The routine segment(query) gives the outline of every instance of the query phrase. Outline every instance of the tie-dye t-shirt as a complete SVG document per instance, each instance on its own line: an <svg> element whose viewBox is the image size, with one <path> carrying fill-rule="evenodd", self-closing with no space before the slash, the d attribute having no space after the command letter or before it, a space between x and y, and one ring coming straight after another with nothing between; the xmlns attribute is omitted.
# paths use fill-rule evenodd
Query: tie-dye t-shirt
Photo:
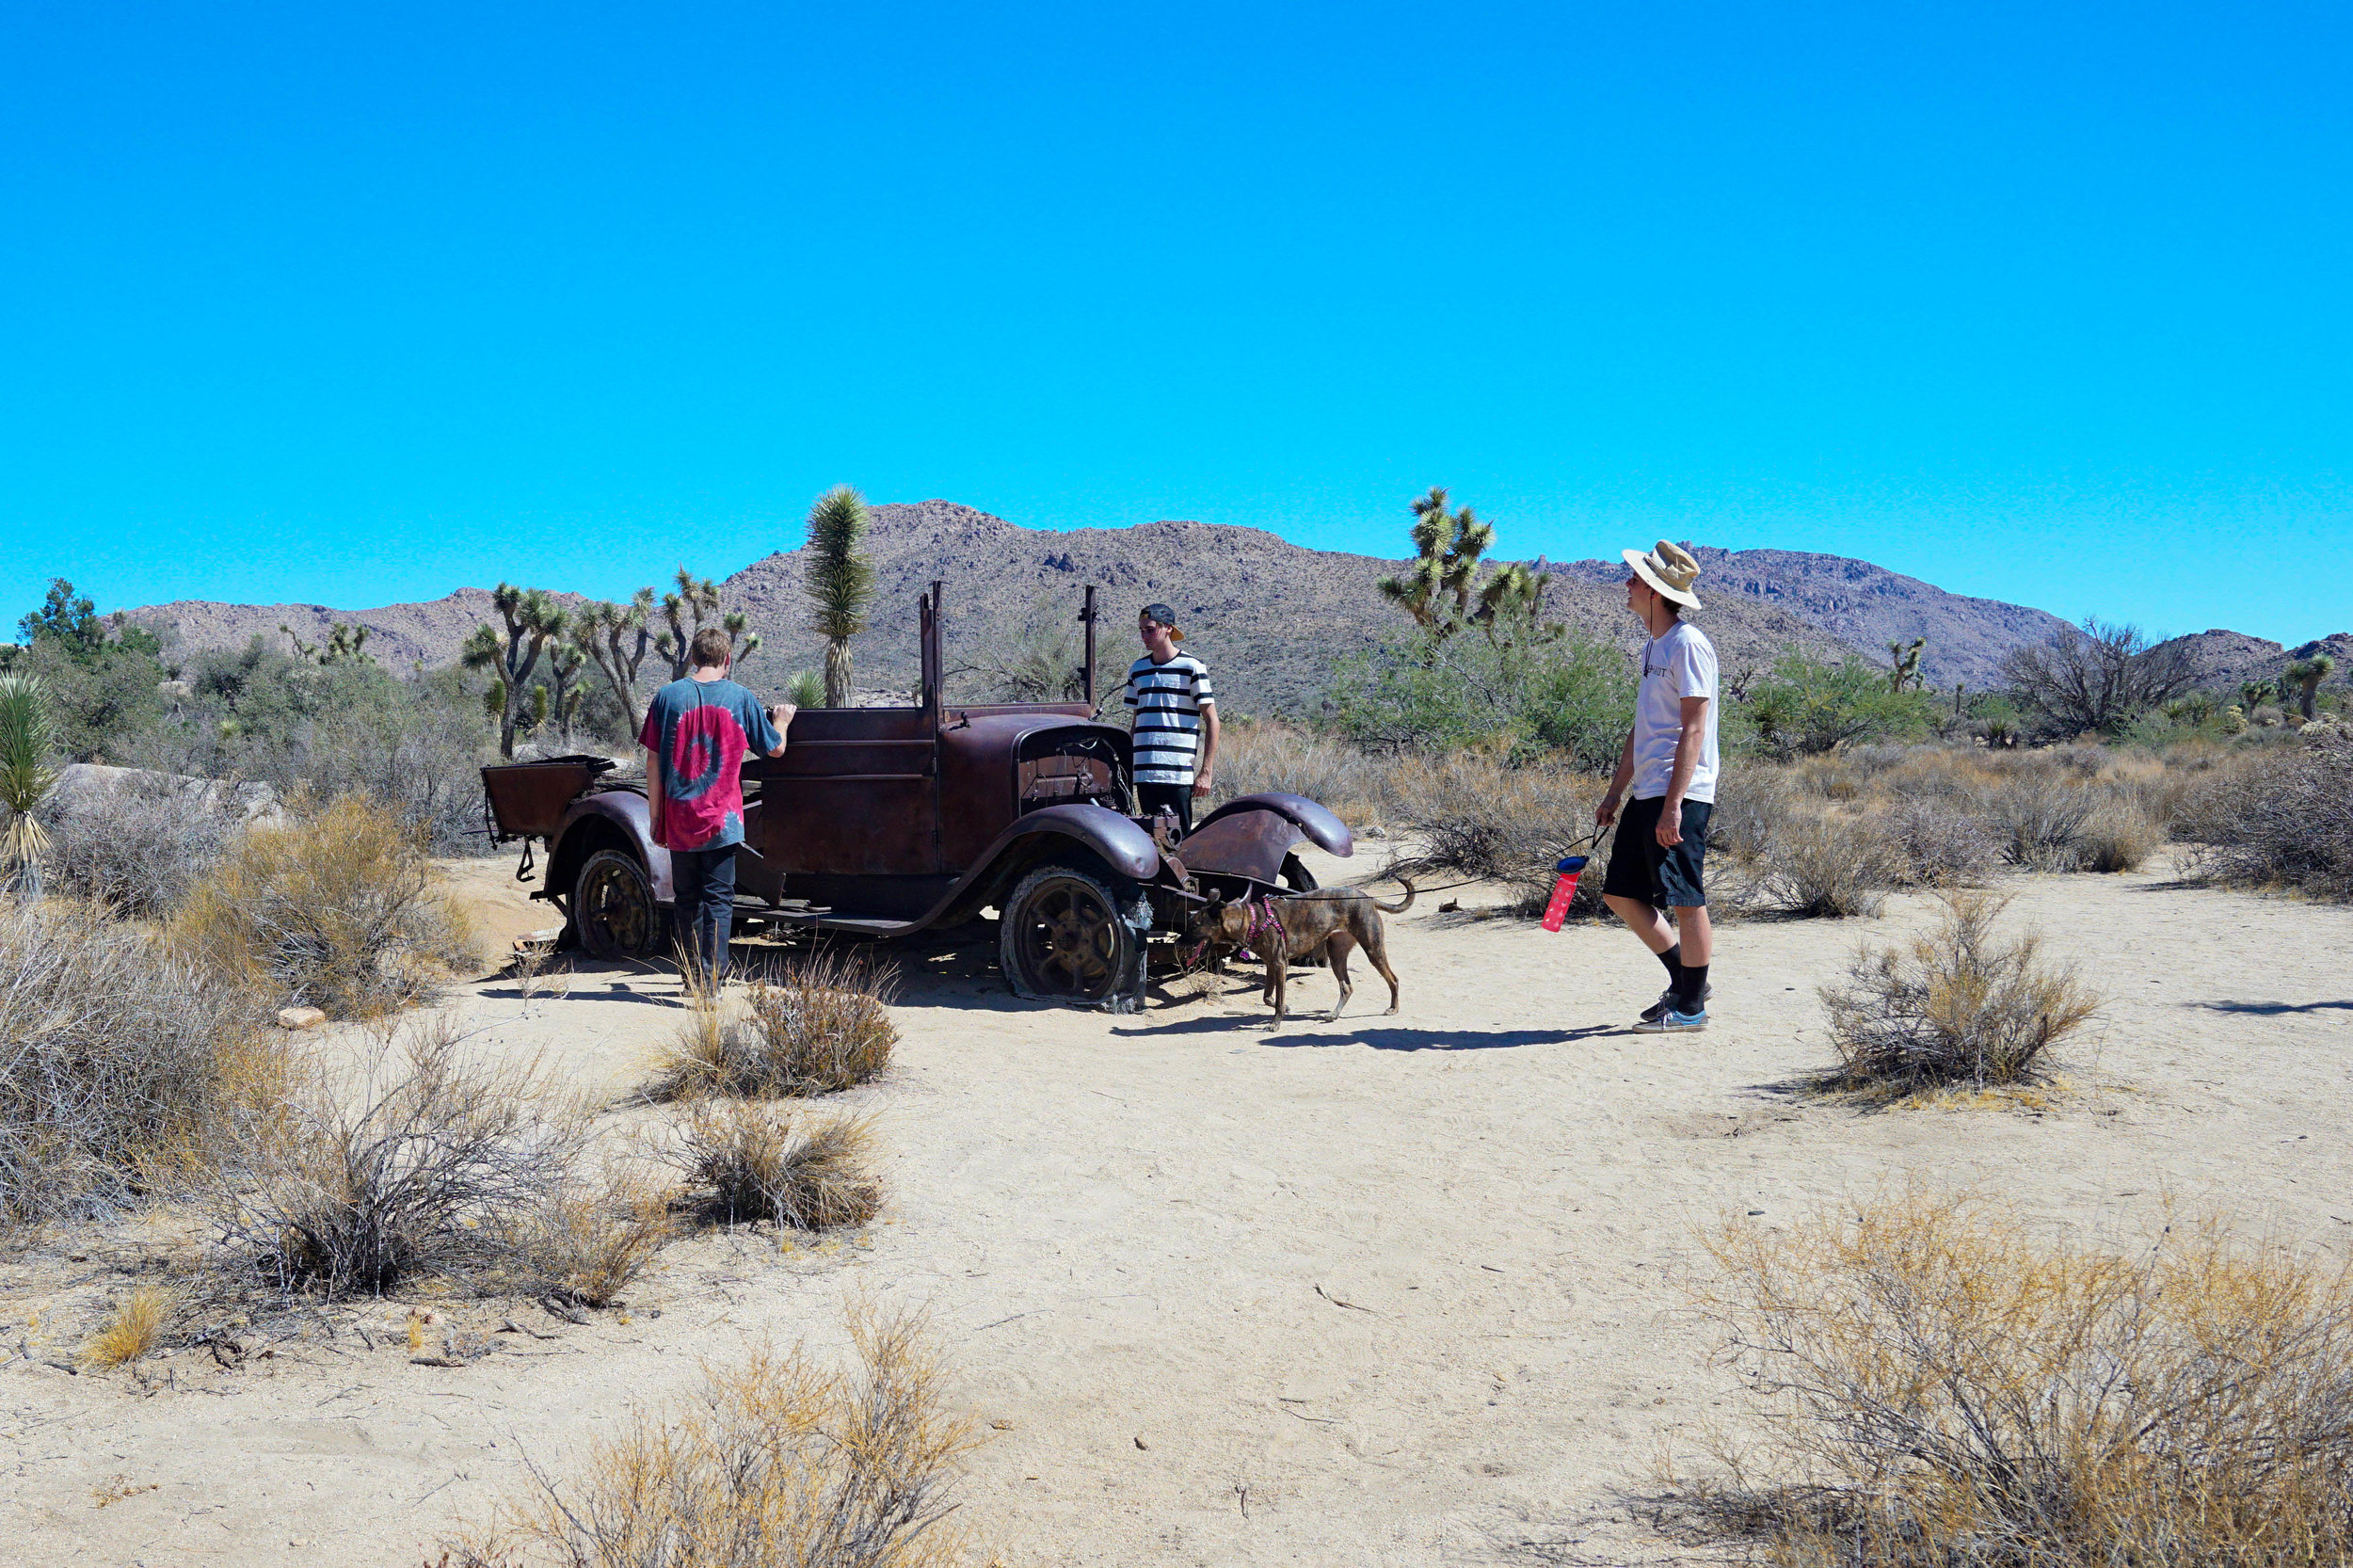
<svg viewBox="0 0 2353 1568"><path fill-rule="evenodd" d="M660 688L648 707L638 743L660 758L664 817L663 837L669 850L702 850L740 844L744 837L740 766L750 750L765 755L776 751L782 740L751 691L727 679L705 682L683 678Z"/></svg>

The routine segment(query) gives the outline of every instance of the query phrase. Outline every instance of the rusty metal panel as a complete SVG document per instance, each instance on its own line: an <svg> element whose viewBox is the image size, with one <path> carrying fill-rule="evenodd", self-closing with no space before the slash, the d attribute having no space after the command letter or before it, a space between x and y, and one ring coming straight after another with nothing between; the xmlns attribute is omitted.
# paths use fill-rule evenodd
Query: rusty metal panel
<svg viewBox="0 0 2353 1568"><path fill-rule="evenodd" d="M1181 840L1180 853L1186 868L1196 873L1236 875L1269 884L1276 883L1284 858L1307 836L1288 817L1275 809L1260 808L1222 812Z"/></svg>
<svg viewBox="0 0 2353 1568"><path fill-rule="evenodd" d="M614 764L609 759L581 756L525 763L487 766L479 771L498 840L549 837L560 826L568 805Z"/></svg>
<svg viewBox="0 0 2353 1568"><path fill-rule="evenodd" d="M763 861L761 882L781 875L786 893L794 893L792 875L927 876L938 873L936 738L930 715L914 709L820 710L794 715L783 757L748 761L744 779L760 786L760 807L746 814L746 841Z"/></svg>

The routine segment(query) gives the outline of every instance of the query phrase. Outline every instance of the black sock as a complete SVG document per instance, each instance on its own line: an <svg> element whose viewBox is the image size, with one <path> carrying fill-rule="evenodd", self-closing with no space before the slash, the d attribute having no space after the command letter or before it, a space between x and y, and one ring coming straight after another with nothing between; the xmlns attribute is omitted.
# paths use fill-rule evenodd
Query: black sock
<svg viewBox="0 0 2353 1568"><path fill-rule="evenodd" d="M1682 972L1681 952L1679 941L1656 955L1667 970L1671 988L1679 987Z"/></svg>
<svg viewBox="0 0 2353 1568"><path fill-rule="evenodd" d="M1686 1016L1697 1015L1703 1011L1709 966L1703 964L1695 966L1681 966L1674 990L1676 998L1676 1011Z"/></svg>

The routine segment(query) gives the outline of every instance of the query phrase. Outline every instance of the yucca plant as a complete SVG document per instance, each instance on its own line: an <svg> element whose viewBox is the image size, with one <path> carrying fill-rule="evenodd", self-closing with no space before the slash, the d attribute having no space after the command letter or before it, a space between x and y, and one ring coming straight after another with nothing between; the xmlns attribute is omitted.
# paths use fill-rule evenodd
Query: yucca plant
<svg viewBox="0 0 2353 1568"><path fill-rule="evenodd" d="M0 826L0 875L18 877L28 890L38 890L40 864L49 846L49 834L31 813L55 784L59 774L55 762L56 734L44 690L37 678L26 672L0 673L0 811L6 811L5 824Z"/></svg>
<svg viewBox="0 0 2353 1568"><path fill-rule="evenodd" d="M872 560L857 551L870 524L866 504L854 487L838 486L818 499L808 516L805 588L812 606L810 628L825 641L824 677L825 707L839 708L850 705L852 669L849 639L866 629L867 614L876 590Z"/></svg>

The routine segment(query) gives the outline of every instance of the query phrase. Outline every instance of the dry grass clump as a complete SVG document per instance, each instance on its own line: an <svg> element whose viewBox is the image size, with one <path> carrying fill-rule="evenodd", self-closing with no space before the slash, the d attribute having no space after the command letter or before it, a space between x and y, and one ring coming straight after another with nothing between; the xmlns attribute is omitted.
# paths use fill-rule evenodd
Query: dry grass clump
<svg viewBox="0 0 2353 1568"><path fill-rule="evenodd" d="M1967 1200L1910 1197L1810 1221L1784 1233L1732 1220L1706 1239L1722 1276L1701 1299L1729 1336L1729 1358L1763 1405L1766 1438L1694 1496L1702 1517L1755 1536L1781 1563L2000 1568L2203 1568L2344 1562L2353 1551L2353 1274L2269 1243L2238 1241L2217 1224L2175 1225L2133 1256L2041 1241L2002 1211Z"/></svg>
<svg viewBox="0 0 2353 1568"><path fill-rule="evenodd" d="M2093 813L2077 840L2074 860L2076 870L2105 873L2137 871L2161 844L2163 836L2158 826L2137 807L2122 799L2112 799Z"/></svg>
<svg viewBox="0 0 2353 1568"><path fill-rule="evenodd" d="M577 1172L552 1182L506 1216L502 1239L529 1286L582 1306L610 1306L678 1230L670 1213L671 1192L641 1172L610 1168L596 1178Z"/></svg>
<svg viewBox="0 0 2353 1568"><path fill-rule="evenodd" d="M485 1565L516 1557L580 1568L934 1568L965 1560L966 1542L948 1526L960 1458L978 1445L972 1424L946 1413L940 1368L917 1319L860 1309L849 1318L857 1368L849 1373L824 1370L803 1352L756 1351L739 1365L706 1366L706 1386L679 1409L643 1415L623 1435L594 1445L575 1481L559 1485L534 1467L537 1495L502 1509L488 1530L456 1560Z"/></svg>
<svg viewBox="0 0 2353 1568"><path fill-rule="evenodd" d="M83 1367L89 1369L109 1369L141 1358L157 1345L173 1305L172 1294L161 1287L150 1285L136 1288L121 1300L105 1324L84 1344L80 1358Z"/></svg>
<svg viewBox="0 0 2353 1568"><path fill-rule="evenodd" d="M1778 823L1762 816L1763 853L1734 861L1731 902L1744 909L1798 918L1847 918L1877 916L1888 891L1905 878L1904 855L1871 817L1832 813L1790 801Z"/></svg>
<svg viewBox="0 0 2353 1568"><path fill-rule="evenodd" d="M2295 744L2268 748L2238 768L2212 773L2188 790L2176 824L2177 835L2199 844L2190 870L2202 880L2240 887L2292 888L2331 899L2353 899L2353 732L2331 725L2309 727L2304 739Z"/></svg>
<svg viewBox="0 0 2353 1568"><path fill-rule="evenodd" d="M1947 897L1945 918L1933 931L1914 937L1907 947L1857 953L1845 983L1819 990L1841 1066L1827 1083L1878 1103L1965 1082L1978 1088L2016 1084L2032 1079L2042 1051L2090 1019L2100 1004L2071 970L2041 962L2038 936L2029 931L2006 943L1995 939L1992 927L2009 901L1981 894L1962 893Z"/></svg>
<svg viewBox="0 0 2353 1568"><path fill-rule="evenodd" d="M682 1145L672 1158L712 1221L731 1224L760 1221L808 1230L864 1224L879 1211L882 1192L872 1169L872 1126L871 1118L847 1116L804 1121L791 1112L756 1102L729 1101L697 1104L682 1128Z"/></svg>
<svg viewBox="0 0 2353 1568"><path fill-rule="evenodd" d="M1901 858L1903 883L1913 886L1942 887L1972 886L1985 880L2000 857L2000 845L1982 820L1940 796L1916 794L1898 797L1880 818L1881 827Z"/></svg>
<svg viewBox="0 0 2353 1568"><path fill-rule="evenodd" d="M1247 794L1274 792L1295 793L1321 803L1354 829L1385 823L1391 811L1390 760L1372 756L1349 744L1279 722L1228 723L1223 729L1217 756L1217 804Z"/></svg>
<svg viewBox="0 0 2353 1568"><path fill-rule="evenodd" d="M585 1142L586 1119L578 1107L550 1098L535 1061L470 1056L463 1034L445 1017L376 1033L348 1081L321 1074L288 1097L280 1116L257 1131L239 1180L224 1182L214 1195L215 1219L227 1238L250 1249L264 1271L281 1288L311 1288L330 1299L382 1291L409 1275L500 1269L513 1260L508 1238L531 1235L576 1177Z"/></svg>
<svg viewBox="0 0 2353 1568"><path fill-rule="evenodd" d="M243 829L239 817L200 788L176 788L167 782L152 784L129 782L82 792L55 815L46 867L54 888L98 902L129 919L163 919L181 904L196 883L216 868Z"/></svg>
<svg viewBox="0 0 2353 1568"><path fill-rule="evenodd" d="M88 904L0 904L0 1224L100 1215L204 1171L232 1139L236 1123L276 1096L284 1056L253 997L179 957L164 944Z"/></svg>
<svg viewBox="0 0 2353 1568"><path fill-rule="evenodd" d="M729 1010L717 996L696 994L690 1015L664 1053L655 1091L668 1096L720 1095L797 1096L841 1091L875 1078L887 1069L899 1036L888 1012L898 986L898 971L860 952L845 952L827 951L786 965L776 981L753 983L740 1010Z"/></svg>
<svg viewBox="0 0 2353 1568"><path fill-rule="evenodd" d="M1410 875L1432 871L1504 883L1516 893L1523 912L1541 910L1550 895L1557 860L1572 852L1592 855L1596 867L1605 864L1610 840L1605 836L1598 846L1577 847L1594 831L1593 809L1607 789L1607 781L1545 767L1512 767L1490 753L1465 750L1433 759L1404 758L1396 763L1390 777L1398 801L1394 822L1417 839L1419 853L1390 869ZM1598 874L1582 878L1571 917L1596 918L1603 913Z"/></svg>
<svg viewBox="0 0 2353 1568"><path fill-rule="evenodd" d="M216 870L195 887L173 924L174 937L204 965L342 1017L370 1017L429 996L445 969L471 958L464 920L436 887L423 842L392 811L366 797L347 794L320 808L297 802L293 820L284 827L255 826L233 847Z"/></svg>

